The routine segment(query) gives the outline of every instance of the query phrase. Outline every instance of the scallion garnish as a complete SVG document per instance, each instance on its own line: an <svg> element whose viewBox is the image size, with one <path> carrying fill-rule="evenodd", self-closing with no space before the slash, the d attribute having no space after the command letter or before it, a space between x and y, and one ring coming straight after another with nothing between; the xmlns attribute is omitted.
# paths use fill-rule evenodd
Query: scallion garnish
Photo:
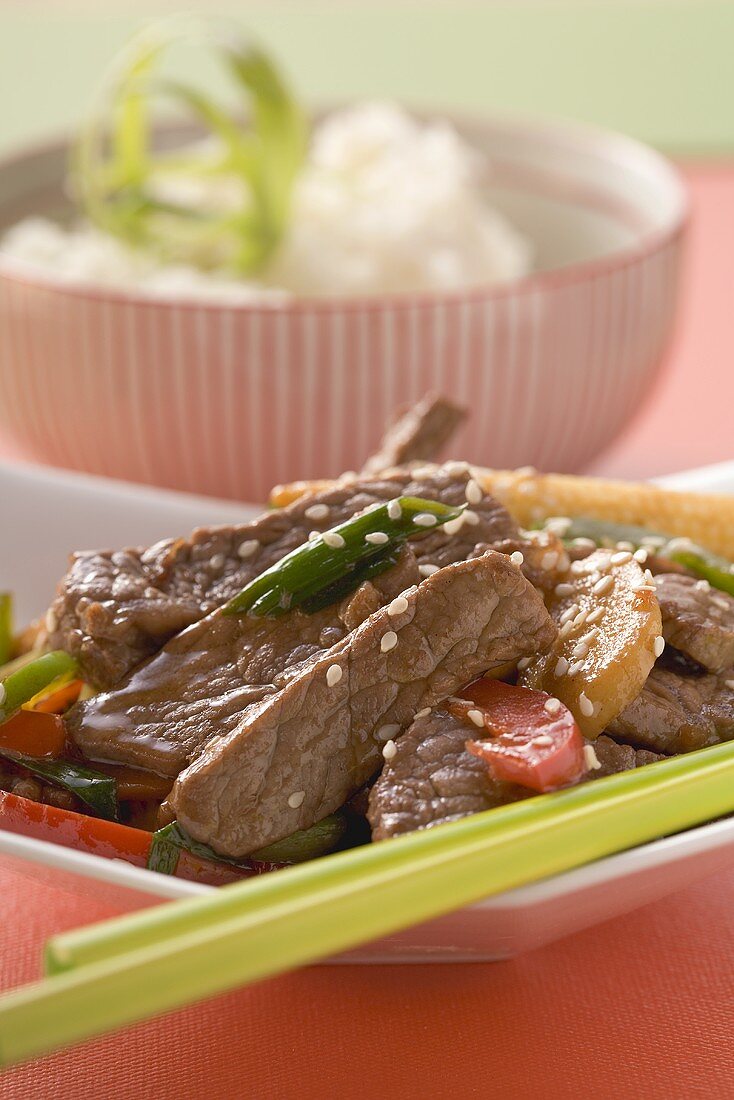
<svg viewBox="0 0 734 1100"><path fill-rule="evenodd" d="M0 747L0 756L13 763L23 767L38 777L64 789L73 794L96 814L108 820L117 820L117 801L115 780L105 774L75 763L63 760L32 756Z"/></svg>

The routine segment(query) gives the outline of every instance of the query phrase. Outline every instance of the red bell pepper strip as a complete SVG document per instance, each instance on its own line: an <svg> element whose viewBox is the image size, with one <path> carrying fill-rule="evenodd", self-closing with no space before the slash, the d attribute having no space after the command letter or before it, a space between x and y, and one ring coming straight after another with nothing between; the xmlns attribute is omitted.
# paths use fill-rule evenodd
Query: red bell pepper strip
<svg viewBox="0 0 734 1100"><path fill-rule="evenodd" d="M62 718L59 714L20 709L12 717L0 725L0 748L36 757L58 758L64 754L66 741L64 723Z"/></svg>
<svg viewBox="0 0 734 1100"><path fill-rule="evenodd" d="M461 691L461 700L452 701L448 708L475 729L475 737L467 741L467 750L486 762L494 779L517 784L540 793L549 791L578 782L587 771L583 737L570 711L546 693L482 677ZM475 720L480 715L486 736L482 737Z"/></svg>
<svg viewBox="0 0 734 1100"><path fill-rule="evenodd" d="M44 691L22 705L22 709L47 714L61 714L77 701L83 685L83 680L74 679L54 687L48 692Z"/></svg>

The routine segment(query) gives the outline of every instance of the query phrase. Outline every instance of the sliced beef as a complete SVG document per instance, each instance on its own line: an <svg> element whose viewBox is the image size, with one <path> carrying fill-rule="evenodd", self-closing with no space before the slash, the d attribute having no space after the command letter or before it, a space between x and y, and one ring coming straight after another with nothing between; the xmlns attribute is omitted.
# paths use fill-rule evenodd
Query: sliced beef
<svg viewBox="0 0 734 1100"><path fill-rule="evenodd" d="M405 600L378 611L333 649L308 661L281 691L253 706L238 727L227 736L214 739L176 781L170 799L180 823L196 838L231 856L243 855L315 822L343 804L379 768L383 743L399 734L424 706L433 706L484 671L524 656L545 652L557 633L539 594L505 556L489 551L485 556L442 569L405 594Z"/></svg>
<svg viewBox="0 0 734 1100"><path fill-rule="evenodd" d="M401 494L419 496L452 504L464 503L470 474L466 465L453 463L414 476L409 471L395 471L381 477L346 481L316 496L301 499L284 509L269 511L247 525L198 529L188 538L164 540L147 549L77 553L72 556L69 571L62 580L48 617L51 630L50 644L77 656L84 676L99 688L111 687L148 656L158 651L168 639L226 602L255 577L306 540L311 530L326 530L370 506ZM467 558L478 544L487 545L518 537L518 528L502 506L485 494L452 534L437 530L414 544L420 561L440 565Z"/></svg>
<svg viewBox="0 0 734 1100"><path fill-rule="evenodd" d="M663 622L663 632L666 642L709 670L714 672L734 666L734 597L711 587L706 581L679 574L661 574L656 577L656 589Z"/></svg>
<svg viewBox="0 0 734 1100"><path fill-rule="evenodd" d="M121 685L74 707L66 716L68 736L87 758L128 763L174 778L210 738L230 732L240 721L248 706L283 687L305 662L327 651L384 604L420 578L412 551L405 549L397 566L362 586L342 603L308 616L296 610L280 618L259 618L247 615L227 615L220 608L173 638L156 654L134 670Z"/></svg>
<svg viewBox="0 0 734 1100"><path fill-rule="evenodd" d="M414 722L397 744L395 756L385 765L369 795L368 818L374 840L380 840L436 825L532 796L533 792L520 786L493 780L485 762L465 750L465 742L473 736L465 723L443 710L436 710ZM600 768L588 772L586 778L592 779L623 771L660 759L656 754L640 751L602 736L593 743Z"/></svg>
<svg viewBox="0 0 734 1100"><path fill-rule="evenodd" d="M613 736L654 751L670 754L689 751L734 738L734 668L719 674L685 676L656 664L649 676L642 693L610 724L608 732Z"/></svg>
<svg viewBox="0 0 734 1100"><path fill-rule="evenodd" d="M416 461L431 461L436 459L467 415L467 410L438 394L428 393L423 399L400 414L397 420L387 431L377 452L367 460L363 467L363 474L373 474Z"/></svg>

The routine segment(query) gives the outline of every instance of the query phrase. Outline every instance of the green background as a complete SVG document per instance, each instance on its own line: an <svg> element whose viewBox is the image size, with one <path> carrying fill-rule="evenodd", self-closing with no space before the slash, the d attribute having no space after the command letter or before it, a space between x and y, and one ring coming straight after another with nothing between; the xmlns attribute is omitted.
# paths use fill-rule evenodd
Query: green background
<svg viewBox="0 0 734 1100"><path fill-rule="evenodd" d="M734 3L669 0L514 0L477 2L355 2L320 3L272 0L217 6L217 12L234 13L279 55L298 89L311 100L380 94L438 106L564 114L626 131L674 152L708 156L734 151ZM84 7L29 2L4 5L0 2L0 152L74 125L111 54L151 15L177 10L168 6L96 2Z"/></svg>

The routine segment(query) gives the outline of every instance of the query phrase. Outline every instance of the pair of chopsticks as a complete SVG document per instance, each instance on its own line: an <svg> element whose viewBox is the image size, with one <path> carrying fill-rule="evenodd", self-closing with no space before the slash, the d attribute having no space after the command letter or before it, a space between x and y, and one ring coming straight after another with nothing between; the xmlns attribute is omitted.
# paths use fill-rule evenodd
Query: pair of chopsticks
<svg viewBox="0 0 734 1100"><path fill-rule="evenodd" d="M0 996L0 1065L10 1065L314 961L456 909L480 899L552 875L734 810L734 743L728 743L545 796L541 796L390 841L325 857L316 861L224 887L207 896L160 906L52 938L46 948L46 979Z"/></svg>

